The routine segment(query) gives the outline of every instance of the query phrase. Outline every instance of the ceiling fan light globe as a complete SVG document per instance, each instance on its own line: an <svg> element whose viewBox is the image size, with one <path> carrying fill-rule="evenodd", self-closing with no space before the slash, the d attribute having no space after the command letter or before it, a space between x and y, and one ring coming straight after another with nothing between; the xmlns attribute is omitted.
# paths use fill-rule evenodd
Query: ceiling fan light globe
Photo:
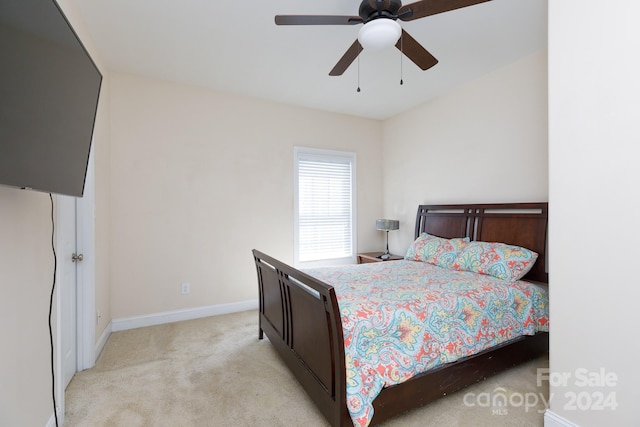
<svg viewBox="0 0 640 427"><path fill-rule="evenodd" d="M395 45L400 37L402 30L401 26L394 20L387 18L380 18L367 22L360 30L358 36L358 40L364 50L373 50L371 51L381 50Z"/></svg>

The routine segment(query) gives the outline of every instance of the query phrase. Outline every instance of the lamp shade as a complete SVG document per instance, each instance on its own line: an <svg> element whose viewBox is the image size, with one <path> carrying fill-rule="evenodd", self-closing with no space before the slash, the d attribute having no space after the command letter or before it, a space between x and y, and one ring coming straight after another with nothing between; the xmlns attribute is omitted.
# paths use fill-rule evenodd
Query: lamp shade
<svg viewBox="0 0 640 427"><path fill-rule="evenodd" d="M380 219L376 220L376 229L379 230L383 231L398 230L399 228L399 221L397 220L383 219Z"/></svg>
<svg viewBox="0 0 640 427"><path fill-rule="evenodd" d="M402 30L400 25L392 19L386 18L380 18L367 22L359 31L358 40L362 47L367 50L380 50L389 47L394 46L400 37Z"/></svg>

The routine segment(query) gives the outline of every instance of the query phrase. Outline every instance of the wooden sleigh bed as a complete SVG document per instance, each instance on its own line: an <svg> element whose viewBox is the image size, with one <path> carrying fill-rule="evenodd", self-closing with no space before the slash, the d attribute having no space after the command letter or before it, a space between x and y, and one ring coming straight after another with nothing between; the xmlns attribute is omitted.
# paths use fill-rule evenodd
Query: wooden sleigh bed
<svg viewBox="0 0 640 427"><path fill-rule="evenodd" d="M259 285L259 339L265 333L285 363L332 426L353 426L346 404L345 346L340 313L334 287L257 250L253 250ZM498 242L524 247L538 253L538 259L523 280L548 284L546 263L548 203L513 203L500 204L422 205L418 207L415 228L415 237L427 233L445 238L468 237L473 241ZM373 402L374 414L371 425L377 424L394 416L470 385L511 367L539 356L548 351L548 333L537 333L536 335L519 337L482 352L445 365L418 375L402 383L383 388Z"/></svg>

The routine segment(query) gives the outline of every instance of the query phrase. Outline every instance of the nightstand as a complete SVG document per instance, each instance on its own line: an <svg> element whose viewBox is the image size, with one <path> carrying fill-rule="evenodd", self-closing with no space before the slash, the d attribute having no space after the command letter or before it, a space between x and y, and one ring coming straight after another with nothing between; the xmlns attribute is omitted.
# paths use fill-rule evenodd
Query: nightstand
<svg viewBox="0 0 640 427"><path fill-rule="evenodd" d="M386 260L379 258L384 252L370 252L368 253L361 253L357 254L358 264L378 262L387 261L391 261L404 259L404 257L402 256L390 254L392 255Z"/></svg>

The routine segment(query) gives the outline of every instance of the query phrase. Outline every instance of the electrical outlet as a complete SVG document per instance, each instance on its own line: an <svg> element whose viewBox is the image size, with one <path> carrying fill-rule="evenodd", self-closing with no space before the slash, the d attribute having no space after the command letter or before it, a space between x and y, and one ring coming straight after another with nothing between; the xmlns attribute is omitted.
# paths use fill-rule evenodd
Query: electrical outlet
<svg viewBox="0 0 640 427"><path fill-rule="evenodd" d="M185 282L181 284L181 292L184 296L185 295L190 293L190 283L186 282Z"/></svg>

